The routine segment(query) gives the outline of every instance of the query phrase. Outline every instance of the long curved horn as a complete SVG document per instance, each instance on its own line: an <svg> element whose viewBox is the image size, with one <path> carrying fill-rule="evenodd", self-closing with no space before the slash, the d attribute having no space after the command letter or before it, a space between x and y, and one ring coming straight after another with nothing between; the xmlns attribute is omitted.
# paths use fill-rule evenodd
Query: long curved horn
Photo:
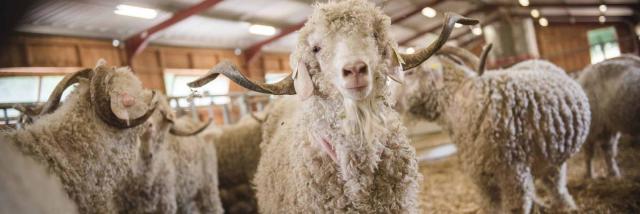
<svg viewBox="0 0 640 214"><path fill-rule="evenodd" d="M445 44L454 28L454 25L457 23L465 25L474 25L480 22L474 19L467 18L454 13L445 12L445 18L443 26L440 34L436 40L427 47L419 50L412 54L400 54L404 62L402 66L405 71L418 66L429 58L441 48Z"/></svg>
<svg viewBox="0 0 640 214"><path fill-rule="evenodd" d="M486 62L488 55L488 54L492 48L492 43L486 44L483 48L480 59L480 62L477 68L478 70L478 76L480 76L484 73Z"/></svg>
<svg viewBox="0 0 640 214"><path fill-rule="evenodd" d="M191 136L196 135L202 132L203 131L211 124L212 120L210 118L208 121L199 127L195 129L190 131L179 128L174 124L170 129L170 133L177 136Z"/></svg>
<svg viewBox="0 0 640 214"><path fill-rule="evenodd" d="M155 91L152 91L152 99L148 110L143 116L130 120L124 120L117 117L111 108L111 97L108 90L108 81L105 80L108 74L113 71L105 69L105 66L98 66L95 70L90 87L91 99L94 110L100 119L111 126L122 129L131 128L139 125L145 122L150 117L157 107L157 95Z"/></svg>
<svg viewBox="0 0 640 214"><path fill-rule="evenodd" d="M78 77L89 78L92 73L92 69L86 68L88 69L83 69L67 75L58 83L56 87L50 95L47 101L44 105L40 112L34 112L41 116L53 112L58 106L60 102L62 95L66 88L78 82Z"/></svg>
<svg viewBox="0 0 640 214"><path fill-rule="evenodd" d="M454 56L460 59L465 64L471 68L477 68L480 62L480 59L475 55L467 50L463 48L448 45L444 45L438 52L438 54L442 54Z"/></svg>
<svg viewBox="0 0 640 214"><path fill-rule="evenodd" d="M218 77L219 74L222 74L243 87L253 91L270 94L279 95L291 95L296 94L295 87L294 89L293 79L291 74L285 77L284 79L272 84L262 83L252 81L242 74L236 66L232 63L228 61L222 61L210 70L209 73L204 76L199 78L196 80L189 83L188 82L188 86L193 87L202 87L202 86Z"/></svg>

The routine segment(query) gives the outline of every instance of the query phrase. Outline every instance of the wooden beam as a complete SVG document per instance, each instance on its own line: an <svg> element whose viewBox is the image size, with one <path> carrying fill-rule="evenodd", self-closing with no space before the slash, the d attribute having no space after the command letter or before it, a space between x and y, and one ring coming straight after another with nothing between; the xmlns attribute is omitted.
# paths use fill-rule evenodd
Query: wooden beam
<svg viewBox="0 0 640 214"><path fill-rule="evenodd" d="M253 59L258 56L263 46L267 45L298 30L303 27L306 20L302 22L285 28L279 33L269 38L254 44L247 48L243 52L245 53L245 57L247 64L250 64ZM445 1L443 0L433 0L416 6L413 10L399 16L393 17L391 21L393 23L401 22L402 21L421 12L423 8L428 7L432 7Z"/></svg>
<svg viewBox="0 0 640 214"><path fill-rule="evenodd" d="M148 45L149 39L155 34L191 16L201 12L219 3L224 0L205 0L195 5L190 7L174 13L170 18L160 23L153 26L134 35L130 37L125 40L125 52L127 60L127 63L132 64L132 60L134 56L142 52L143 49Z"/></svg>

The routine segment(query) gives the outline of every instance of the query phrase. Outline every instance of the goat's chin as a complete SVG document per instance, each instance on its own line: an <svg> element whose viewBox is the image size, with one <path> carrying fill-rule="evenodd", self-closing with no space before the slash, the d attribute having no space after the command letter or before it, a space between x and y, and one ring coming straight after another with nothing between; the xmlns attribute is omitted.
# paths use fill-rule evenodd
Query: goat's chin
<svg viewBox="0 0 640 214"><path fill-rule="evenodd" d="M355 101L360 101L364 100L368 98L372 91L372 89L371 85L367 85L362 87L348 88L343 88L343 96L348 99Z"/></svg>

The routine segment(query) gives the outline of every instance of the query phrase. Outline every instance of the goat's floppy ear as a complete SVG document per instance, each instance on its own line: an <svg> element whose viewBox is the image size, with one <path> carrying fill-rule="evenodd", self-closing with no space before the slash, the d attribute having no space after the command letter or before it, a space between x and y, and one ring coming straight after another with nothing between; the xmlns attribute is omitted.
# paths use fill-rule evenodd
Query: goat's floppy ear
<svg viewBox="0 0 640 214"><path fill-rule="evenodd" d="M404 81L404 73L402 68L402 64L404 64L404 62L400 56L397 52L397 51L394 47L390 46L392 62L391 67L386 74L388 76L393 80L397 82L402 84Z"/></svg>
<svg viewBox="0 0 640 214"><path fill-rule="evenodd" d="M294 81L294 86L296 93L301 100L305 100L310 97L313 93L313 83L309 74L306 64L300 61L295 65L292 77Z"/></svg>

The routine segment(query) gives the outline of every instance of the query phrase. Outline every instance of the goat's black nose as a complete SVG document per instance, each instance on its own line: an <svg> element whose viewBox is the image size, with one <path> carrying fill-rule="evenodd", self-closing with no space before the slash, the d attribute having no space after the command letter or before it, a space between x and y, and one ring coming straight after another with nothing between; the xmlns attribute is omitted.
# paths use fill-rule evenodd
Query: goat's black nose
<svg viewBox="0 0 640 214"><path fill-rule="evenodd" d="M363 61L360 60L350 63L345 64L342 70L343 74L343 76L356 75L362 75L367 74L368 70L368 66Z"/></svg>

